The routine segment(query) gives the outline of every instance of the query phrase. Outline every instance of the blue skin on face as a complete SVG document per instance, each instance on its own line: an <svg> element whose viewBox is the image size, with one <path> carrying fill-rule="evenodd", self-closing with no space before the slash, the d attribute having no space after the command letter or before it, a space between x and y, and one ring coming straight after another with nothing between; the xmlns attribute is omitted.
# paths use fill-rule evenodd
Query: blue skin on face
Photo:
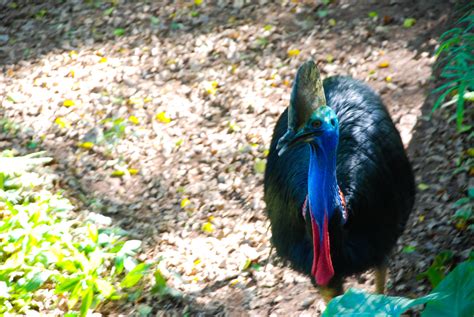
<svg viewBox="0 0 474 317"><path fill-rule="evenodd" d="M336 175L336 160L339 131L339 125L336 113L330 107L323 106L318 108L314 111L304 127L296 134L295 138L301 137L311 147L310 154L310 161L308 175L308 191L310 211L319 228L320 232L323 230L324 217L328 217L328 221L336 209L341 210L342 203L339 194ZM320 240L322 236L320 233Z"/></svg>

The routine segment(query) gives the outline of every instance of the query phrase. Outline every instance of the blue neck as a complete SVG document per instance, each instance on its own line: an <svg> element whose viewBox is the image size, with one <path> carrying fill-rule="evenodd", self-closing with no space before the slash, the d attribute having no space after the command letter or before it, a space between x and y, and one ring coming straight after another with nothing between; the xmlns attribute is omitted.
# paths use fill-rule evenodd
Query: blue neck
<svg viewBox="0 0 474 317"><path fill-rule="evenodd" d="M310 211L316 221L320 231L318 232L323 232L324 216L328 217L328 223L336 209L342 210L342 203L340 199L336 173L336 150L328 151L323 147L310 143L310 158L308 176L308 192ZM320 239L322 239L322 235L320 235Z"/></svg>

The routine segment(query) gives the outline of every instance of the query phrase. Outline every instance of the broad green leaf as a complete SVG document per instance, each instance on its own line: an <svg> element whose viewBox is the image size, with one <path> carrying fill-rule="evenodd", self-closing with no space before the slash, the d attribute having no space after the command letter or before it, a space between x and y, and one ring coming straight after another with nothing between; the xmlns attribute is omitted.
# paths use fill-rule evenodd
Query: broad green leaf
<svg viewBox="0 0 474 317"><path fill-rule="evenodd" d="M92 288L87 288L83 293L82 301L80 309L80 316L83 317L87 316L87 314L92 304L94 293Z"/></svg>
<svg viewBox="0 0 474 317"><path fill-rule="evenodd" d="M62 281L58 284L57 283L56 290L55 288L56 293L61 293L68 292L74 289L76 286L81 280L81 278L79 277L75 277L73 278L67 278Z"/></svg>
<svg viewBox="0 0 474 317"><path fill-rule="evenodd" d="M43 271L45 272L38 272L34 274L32 278L28 280L26 284L21 287L27 291L27 292L31 292L35 291L40 288L49 277L51 273L47 271Z"/></svg>
<svg viewBox="0 0 474 317"><path fill-rule="evenodd" d="M161 295L165 294L167 289L166 279L163 275L159 269L157 269L154 274L155 280L155 284L152 289L153 294L154 293L157 293Z"/></svg>
<svg viewBox="0 0 474 317"><path fill-rule="evenodd" d="M422 317L439 316L472 316L474 311L474 261L468 261L460 264L434 289L432 293L437 295L437 297L429 302L422 314Z"/></svg>
<svg viewBox="0 0 474 317"><path fill-rule="evenodd" d="M376 317L395 316L399 316L407 310L415 306L423 304L438 297L438 294L432 294L416 299L408 299L408 298L369 294L357 289L351 288L346 293L331 300L323 314L322 317L341 316Z"/></svg>
<svg viewBox="0 0 474 317"><path fill-rule="evenodd" d="M150 267L150 264L142 263L140 263L132 270L125 276L121 283L121 287L128 288L132 287L138 283L143 277L146 273Z"/></svg>

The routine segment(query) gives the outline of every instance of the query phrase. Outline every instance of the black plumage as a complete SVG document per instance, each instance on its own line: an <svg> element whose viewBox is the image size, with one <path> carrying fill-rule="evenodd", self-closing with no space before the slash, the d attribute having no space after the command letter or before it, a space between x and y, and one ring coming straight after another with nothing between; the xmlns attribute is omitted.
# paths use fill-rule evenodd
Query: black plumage
<svg viewBox="0 0 474 317"><path fill-rule="evenodd" d="M347 215L347 221L342 220L342 210L335 211L329 220L330 253L334 270L333 281L340 281L343 277L382 265L402 232L412 208L415 194L413 173L402 144L401 138L379 96L363 83L348 77L332 77L325 80L323 84L327 105L334 110L339 121L339 142L337 148L336 169L337 183L345 198ZM313 244L311 227L301 212L308 193L308 174L310 155L310 146L306 143L300 143L290 148L279 157L277 147L278 142L288 130L288 108L280 117L275 128L268 158L264 181L267 212L271 222L272 236L271 240L279 256L289 261L294 269L311 276L313 260Z"/></svg>

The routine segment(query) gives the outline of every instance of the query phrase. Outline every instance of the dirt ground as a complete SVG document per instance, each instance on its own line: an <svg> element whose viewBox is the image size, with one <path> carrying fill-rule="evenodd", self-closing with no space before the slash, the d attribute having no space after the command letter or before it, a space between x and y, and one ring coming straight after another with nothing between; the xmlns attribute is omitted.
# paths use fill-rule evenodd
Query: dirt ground
<svg viewBox="0 0 474 317"><path fill-rule="evenodd" d="M318 62L324 76L349 75L365 81L380 94L401 134L414 168L419 189L413 215L391 258L387 292L392 295L417 296L430 291L427 281L417 281L416 276L428 268L436 254L443 250L453 250L456 262L467 258L474 242L472 231L457 229L452 220L453 202L465 195L468 184L472 184L469 168L463 169L462 157L468 148L468 134L456 134L455 123L448 121L452 108L443 109L428 120L433 99L427 95L433 86L432 67L436 39L450 24L455 1L334 1L326 6L316 1L203 1L199 6L192 1L82 1L0 1L0 119L4 128L0 133L0 150L13 148L22 153L44 149L55 158L54 168L61 177L61 184L80 207L112 217L115 223L144 241L145 260L161 259L160 265L169 285L182 293L184 297L160 299L146 294L136 302L102 308L103 315L137 315L139 304L149 304L157 315L202 315L319 316L322 302L320 296L307 277L295 273L270 252L268 222L264 212L262 172L274 124L288 103L292 80L299 65L310 58ZM373 273L347 279L347 285L374 291ZM406 18L417 19L412 27L403 27ZM95 143L92 149L85 148L84 142ZM129 171L117 178L116 170Z"/></svg>

